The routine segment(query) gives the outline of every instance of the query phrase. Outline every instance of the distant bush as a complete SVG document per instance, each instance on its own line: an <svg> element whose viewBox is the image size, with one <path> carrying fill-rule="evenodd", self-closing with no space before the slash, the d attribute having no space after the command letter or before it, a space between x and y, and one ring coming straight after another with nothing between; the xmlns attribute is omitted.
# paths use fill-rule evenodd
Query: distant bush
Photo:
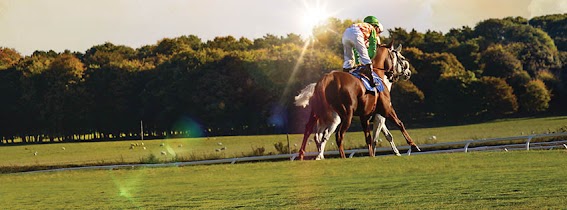
<svg viewBox="0 0 567 210"><path fill-rule="evenodd" d="M142 157L140 160L141 163L147 164L151 164L160 163L160 161L159 159L156 155L152 154L151 154L146 157Z"/></svg>
<svg viewBox="0 0 567 210"><path fill-rule="evenodd" d="M263 147L258 147L256 148L252 147L252 151L253 149L252 154L254 156L263 156L265 152L265 148Z"/></svg>
<svg viewBox="0 0 567 210"><path fill-rule="evenodd" d="M281 142L277 142L279 143L275 143L274 146L276 150L279 154L285 154L296 153L297 151L296 149L292 149L290 152L290 148L285 144Z"/></svg>

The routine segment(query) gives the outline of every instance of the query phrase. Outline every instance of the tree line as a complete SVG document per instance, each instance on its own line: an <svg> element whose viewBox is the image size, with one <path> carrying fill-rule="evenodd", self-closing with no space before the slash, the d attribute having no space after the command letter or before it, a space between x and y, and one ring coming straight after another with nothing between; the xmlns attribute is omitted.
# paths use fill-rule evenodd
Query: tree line
<svg viewBox="0 0 567 210"><path fill-rule="evenodd" d="M354 21L330 18L327 22L314 28L312 39L304 39L296 34L277 36L269 34L253 40L243 37L224 36L205 41L194 35L163 39L154 44L136 48L108 43L94 46L84 52L35 51L31 56L23 56L13 49L0 47L0 139L2 143L25 142L44 142L90 140L140 139L142 122L146 139L173 136L251 135L290 132L302 132L307 111L293 106L293 96L306 85L317 81L324 73L341 68L342 59L341 31ZM399 28L389 29L390 37L381 37L384 44L392 40L404 45L403 53L410 62L413 73L410 81L397 82L392 89L393 103L401 117L410 121L434 122L467 119L489 119L562 110L567 103L567 76L564 65L567 61L567 14L536 17L529 20L519 17L486 20L478 23L474 28L466 27L452 29L446 33L432 31L420 32Z"/></svg>

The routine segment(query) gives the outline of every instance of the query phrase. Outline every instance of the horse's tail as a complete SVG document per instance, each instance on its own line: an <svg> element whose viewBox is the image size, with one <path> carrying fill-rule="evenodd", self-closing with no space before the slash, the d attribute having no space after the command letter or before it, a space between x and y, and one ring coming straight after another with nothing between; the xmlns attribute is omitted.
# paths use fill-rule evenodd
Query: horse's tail
<svg viewBox="0 0 567 210"><path fill-rule="evenodd" d="M308 105L309 105L309 102L314 93L316 83L311 83L301 90L300 94L296 96L295 97L295 102L294 102L296 106L300 106L304 108Z"/></svg>

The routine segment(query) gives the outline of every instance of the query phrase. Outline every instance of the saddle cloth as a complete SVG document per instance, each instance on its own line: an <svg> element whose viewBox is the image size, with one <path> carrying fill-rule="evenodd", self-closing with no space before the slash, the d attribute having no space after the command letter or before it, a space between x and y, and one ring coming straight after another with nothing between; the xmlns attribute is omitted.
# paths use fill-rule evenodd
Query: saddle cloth
<svg viewBox="0 0 567 210"><path fill-rule="evenodd" d="M351 72L349 73L356 77L360 79L362 82L367 91L375 92L374 91L375 88L377 92L381 92L384 91L384 87L380 77L374 72L372 72L373 81L376 85L375 86L377 87L373 88L371 87L369 82L367 78L365 76L361 75L361 67L357 68Z"/></svg>

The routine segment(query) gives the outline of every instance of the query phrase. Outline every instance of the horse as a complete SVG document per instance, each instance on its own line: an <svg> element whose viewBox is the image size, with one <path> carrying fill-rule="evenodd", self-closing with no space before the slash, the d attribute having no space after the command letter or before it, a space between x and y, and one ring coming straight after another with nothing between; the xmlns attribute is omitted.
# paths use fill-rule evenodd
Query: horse
<svg viewBox="0 0 567 210"><path fill-rule="evenodd" d="M317 83L306 86L295 99L295 105L305 107L311 103L311 110L308 121L305 127L304 136L301 148L299 152L299 158L303 161L305 150L306 142L311 133L316 130L314 137L319 153L316 159L324 159L324 147L331 134L335 132L338 126L340 128L336 133L336 141L341 157L345 158L343 141L344 135L350 126L353 115L359 116L368 148L370 156L374 156L373 147L373 140L370 133L369 125L370 118L377 113L396 123L406 138L408 144L419 151L419 149L412 140L405 130L403 124L398 118L390 102L389 91L376 92L368 95L361 81L349 73L338 71L332 71L321 78ZM397 53L393 53L393 40L388 46L380 45L377 49L376 55L372 61L374 65L372 71L379 75L380 78L384 78L385 72L393 71L400 63L395 61L398 55Z"/></svg>
<svg viewBox="0 0 567 210"><path fill-rule="evenodd" d="M409 63L406 59L401 53L402 45L400 44L396 49L392 50L392 53L396 54L394 63L400 64L395 67L392 72L389 72L388 76L383 77L381 78L386 87L386 91L390 92L393 82L400 80L409 80L411 76L411 71L409 68ZM381 115L376 113L374 117L373 130L374 138L373 143L379 142L379 133L382 132L390 144L393 151L396 156L401 156L393 140L393 136L385 124L386 118ZM375 144L374 146L374 152L376 149Z"/></svg>

